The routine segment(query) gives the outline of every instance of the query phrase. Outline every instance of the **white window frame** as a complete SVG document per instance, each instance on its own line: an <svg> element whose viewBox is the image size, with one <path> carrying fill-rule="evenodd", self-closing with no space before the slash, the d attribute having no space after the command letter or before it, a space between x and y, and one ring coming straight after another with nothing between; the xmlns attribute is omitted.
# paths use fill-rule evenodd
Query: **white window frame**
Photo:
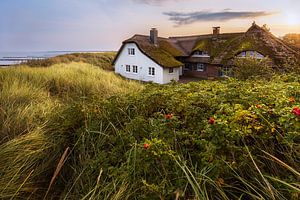
<svg viewBox="0 0 300 200"><path fill-rule="evenodd" d="M209 53L206 51L202 51L198 50L194 52L192 56L193 57L210 57Z"/></svg>
<svg viewBox="0 0 300 200"><path fill-rule="evenodd" d="M155 67L149 67L148 70L148 76L155 76Z"/></svg>
<svg viewBox="0 0 300 200"><path fill-rule="evenodd" d="M256 51L255 52L255 58L260 59L265 58L263 57L265 56L260 53Z"/></svg>
<svg viewBox="0 0 300 200"><path fill-rule="evenodd" d="M132 70L134 74L138 74L138 66L134 65L132 66L133 70Z"/></svg>
<svg viewBox="0 0 300 200"><path fill-rule="evenodd" d="M205 70L205 65L202 63L197 63L197 71L202 72Z"/></svg>
<svg viewBox="0 0 300 200"><path fill-rule="evenodd" d="M242 57L246 57L246 51L244 51L242 52L237 56Z"/></svg>
<svg viewBox="0 0 300 200"><path fill-rule="evenodd" d="M131 71L130 67L131 69L131 66L129 65L125 65L125 69L126 73L130 73Z"/></svg>
<svg viewBox="0 0 300 200"><path fill-rule="evenodd" d="M237 57L242 58L251 58L262 59L266 57L262 54L256 51L244 51L240 52L237 56Z"/></svg>
<svg viewBox="0 0 300 200"><path fill-rule="evenodd" d="M174 68L169 68L169 74L174 74Z"/></svg>
<svg viewBox="0 0 300 200"><path fill-rule="evenodd" d="M135 55L135 48L128 48L128 55Z"/></svg>

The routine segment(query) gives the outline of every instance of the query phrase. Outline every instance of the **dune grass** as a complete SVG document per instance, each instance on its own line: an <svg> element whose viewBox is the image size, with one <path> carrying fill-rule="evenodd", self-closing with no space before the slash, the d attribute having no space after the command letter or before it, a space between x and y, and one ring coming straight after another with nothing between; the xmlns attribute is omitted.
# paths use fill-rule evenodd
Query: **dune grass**
<svg viewBox="0 0 300 200"><path fill-rule="evenodd" d="M113 71L113 69L112 62L115 57L117 53L115 52L100 52L96 53L74 53L61 55L54 57L46 59L38 60L30 60L25 64L31 67L47 67L51 66L55 64L65 63L66 64L73 62L78 62L87 63L98 67L102 69L107 70Z"/></svg>
<svg viewBox="0 0 300 200"><path fill-rule="evenodd" d="M117 94L119 95L141 90L144 87L137 83L121 79L111 72L104 71L96 67L89 64L79 63L72 63L68 64L59 64L46 68L32 68L25 66L2 69L0 71L0 189L0 199L21 198L25 194L32 195L32 198L42 198L35 194L44 194L47 189L49 181L63 152L68 146L72 146L72 134L76 127L82 125L82 121L85 117L82 111L84 108L84 101L101 100Z"/></svg>

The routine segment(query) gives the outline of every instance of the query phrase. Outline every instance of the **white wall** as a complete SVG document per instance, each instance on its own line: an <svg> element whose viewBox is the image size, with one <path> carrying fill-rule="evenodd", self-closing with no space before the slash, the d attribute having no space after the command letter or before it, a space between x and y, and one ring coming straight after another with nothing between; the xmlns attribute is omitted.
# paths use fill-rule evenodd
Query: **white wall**
<svg viewBox="0 0 300 200"><path fill-rule="evenodd" d="M124 47L122 51L115 62L115 72L127 78L149 82L150 81L157 83L163 84L168 83L173 79L178 80L179 78L179 72L178 68L174 68L174 72L173 74L169 74L169 69L167 68L163 68L141 52L136 45L137 44L131 43L127 43ZM155 69L155 76L151 76L147 73L149 73L149 67L154 67ZM135 48L135 55L128 55L128 48ZM133 66L134 65L138 66L138 72L137 74L133 73L132 65ZM126 65L130 65L131 66L131 70L130 72L126 72Z"/></svg>
<svg viewBox="0 0 300 200"><path fill-rule="evenodd" d="M172 81L170 80L174 80L178 81L179 79L180 72L180 68L173 68L173 73L169 73L169 68L163 68L163 81L164 83L168 83Z"/></svg>

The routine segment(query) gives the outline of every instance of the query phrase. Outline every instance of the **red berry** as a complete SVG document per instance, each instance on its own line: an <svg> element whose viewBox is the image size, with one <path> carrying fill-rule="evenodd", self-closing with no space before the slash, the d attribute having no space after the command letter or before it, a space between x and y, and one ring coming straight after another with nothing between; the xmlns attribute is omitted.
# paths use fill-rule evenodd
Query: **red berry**
<svg viewBox="0 0 300 200"><path fill-rule="evenodd" d="M166 116L165 114L165 119L171 119L173 116L173 114L167 114Z"/></svg>
<svg viewBox="0 0 300 200"><path fill-rule="evenodd" d="M260 104L256 105L256 108L262 108L262 105L258 105Z"/></svg>
<svg viewBox="0 0 300 200"><path fill-rule="evenodd" d="M294 110L292 111L294 115L295 114L296 116L300 116L300 109L296 107L292 109Z"/></svg>
<svg viewBox="0 0 300 200"><path fill-rule="evenodd" d="M143 149L148 149L150 146L150 144L146 143L144 143L143 147L145 148Z"/></svg>
<svg viewBox="0 0 300 200"><path fill-rule="evenodd" d="M212 117L211 117L208 122L210 124L214 124L215 123L215 119Z"/></svg>
<svg viewBox="0 0 300 200"><path fill-rule="evenodd" d="M290 97L289 101L295 103L293 102L297 102L296 101L294 97Z"/></svg>

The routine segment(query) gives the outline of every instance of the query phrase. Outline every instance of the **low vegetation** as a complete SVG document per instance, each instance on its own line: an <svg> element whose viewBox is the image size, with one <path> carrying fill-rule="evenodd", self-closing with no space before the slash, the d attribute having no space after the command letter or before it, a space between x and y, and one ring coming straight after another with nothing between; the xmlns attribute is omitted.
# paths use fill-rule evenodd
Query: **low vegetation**
<svg viewBox="0 0 300 200"><path fill-rule="evenodd" d="M101 53L76 53L61 55L51 58L40 60L32 60L27 62L26 65L33 67L48 67L55 64L66 63L77 62L81 62L90 64L101 68L107 70L113 70L112 65L111 63L116 55L116 52L105 52Z"/></svg>
<svg viewBox="0 0 300 200"><path fill-rule="evenodd" d="M270 79L274 75L275 71L272 66L270 59L266 58L262 59L258 59L249 57L250 58L235 58L233 61L234 65L232 73L234 77L240 80L244 80L253 78L257 78Z"/></svg>
<svg viewBox="0 0 300 200"><path fill-rule="evenodd" d="M280 199L295 200L300 198L300 78L299 74L276 75L271 79L254 78L245 80L230 79L218 81L204 81L181 84L174 83L167 85L141 84L123 79L110 72L104 71L89 64L72 63L55 65L47 68L37 68L23 67L0 70L0 199L148 199L243 199Z"/></svg>

